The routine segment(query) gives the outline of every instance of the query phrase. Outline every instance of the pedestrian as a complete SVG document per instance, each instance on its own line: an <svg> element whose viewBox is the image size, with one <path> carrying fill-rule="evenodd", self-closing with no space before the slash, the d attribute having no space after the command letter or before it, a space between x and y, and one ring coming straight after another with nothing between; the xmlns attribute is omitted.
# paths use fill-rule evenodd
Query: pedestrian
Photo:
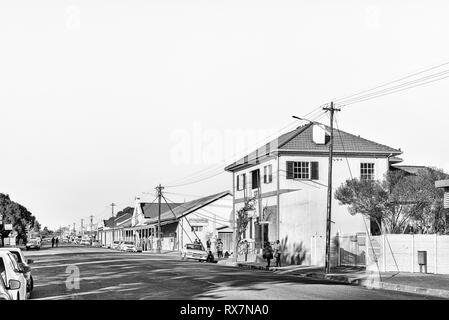
<svg viewBox="0 0 449 320"><path fill-rule="evenodd" d="M276 262L276 267L281 267L281 248L280 241L278 240L276 240L275 244L273 246L275 262Z"/></svg>
<svg viewBox="0 0 449 320"><path fill-rule="evenodd" d="M223 243L220 238L219 240L218 238L217 245L217 252L218 258L223 258Z"/></svg>
<svg viewBox="0 0 449 320"><path fill-rule="evenodd" d="M207 251L210 251L211 249L211 241L209 237L206 243Z"/></svg>
<svg viewBox="0 0 449 320"><path fill-rule="evenodd" d="M243 245L243 252L245 256L245 261L246 263L247 259L249 251L249 244L247 240L244 240Z"/></svg>
<svg viewBox="0 0 449 320"><path fill-rule="evenodd" d="M207 257L206 262L214 262L214 257L212 251L209 250L208 252L208 256Z"/></svg>
<svg viewBox="0 0 449 320"><path fill-rule="evenodd" d="M266 268L269 268L270 266L271 259L273 259L273 253L272 248L269 242L267 241L264 246L263 253L263 259L265 259L267 260L267 264Z"/></svg>
<svg viewBox="0 0 449 320"><path fill-rule="evenodd" d="M52 245L52 249L54 247L55 243L55 239L53 236L51 240Z"/></svg>
<svg viewBox="0 0 449 320"><path fill-rule="evenodd" d="M55 241L56 245L56 247L58 247L59 241L59 237L56 237Z"/></svg>

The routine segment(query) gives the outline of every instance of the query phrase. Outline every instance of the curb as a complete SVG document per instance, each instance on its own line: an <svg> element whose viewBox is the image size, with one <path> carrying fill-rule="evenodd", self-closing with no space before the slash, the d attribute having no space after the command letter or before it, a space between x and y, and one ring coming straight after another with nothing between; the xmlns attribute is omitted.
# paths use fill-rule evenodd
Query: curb
<svg viewBox="0 0 449 320"><path fill-rule="evenodd" d="M313 273L295 274L295 276L304 277L315 279L334 281L334 282L363 287L369 289L378 289L403 292L449 299L449 290L428 288L382 282L360 278L348 277L344 275L327 275L320 273ZM273 267L267 268L262 266L248 265L236 263L236 267L244 269L270 271L274 272L278 270Z"/></svg>

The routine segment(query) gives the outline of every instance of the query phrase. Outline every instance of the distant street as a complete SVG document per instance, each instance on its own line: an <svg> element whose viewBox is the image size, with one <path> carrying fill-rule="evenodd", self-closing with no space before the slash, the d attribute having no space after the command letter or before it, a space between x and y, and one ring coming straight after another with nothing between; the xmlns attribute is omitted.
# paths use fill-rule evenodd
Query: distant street
<svg viewBox="0 0 449 320"><path fill-rule="evenodd" d="M325 281L308 279L293 276L276 274L266 271L253 271L192 261L182 261L176 254L158 254L124 253L101 248L79 247L67 247L51 248L45 247L38 251L24 251L27 257L34 259L33 272L35 288L31 299L197 299L342 299L430 299L430 297L382 290L372 290ZM79 288L75 286L72 276L76 274L77 267L80 275Z"/></svg>

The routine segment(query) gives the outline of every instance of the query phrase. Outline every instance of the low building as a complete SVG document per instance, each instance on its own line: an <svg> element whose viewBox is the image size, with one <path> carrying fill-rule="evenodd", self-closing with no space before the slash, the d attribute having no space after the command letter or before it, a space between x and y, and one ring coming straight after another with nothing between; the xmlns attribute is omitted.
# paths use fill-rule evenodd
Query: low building
<svg viewBox="0 0 449 320"><path fill-rule="evenodd" d="M231 250L232 246L232 235L229 231L233 226L232 201L232 194L228 191L215 194L187 202L181 203L165 203L161 204L161 213L160 217L161 233L161 242L162 250L180 250L186 243L193 243L195 239L199 239L205 246L208 239L215 243L219 237L223 237L223 241L226 247L225 250ZM132 219L132 226L126 229L133 232L135 241L140 242L145 250L155 250L156 246L157 228L159 224L159 205L156 203L143 203L137 198L134 213Z"/></svg>

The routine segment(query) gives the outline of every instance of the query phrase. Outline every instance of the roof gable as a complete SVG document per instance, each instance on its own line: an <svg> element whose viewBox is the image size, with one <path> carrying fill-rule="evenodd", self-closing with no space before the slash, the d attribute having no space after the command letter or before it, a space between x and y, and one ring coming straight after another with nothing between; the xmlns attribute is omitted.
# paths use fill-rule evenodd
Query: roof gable
<svg viewBox="0 0 449 320"><path fill-rule="evenodd" d="M245 166L257 164L261 161L274 154L274 152L291 151L328 154L329 150L329 140L324 144L316 144L313 140L313 124L309 123L284 134L268 143L250 154L233 163L224 169L228 171L235 171ZM334 145L333 147L334 153L349 153L359 155L369 154L384 155L400 155L402 151L393 148L334 128ZM330 131L330 127L323 125L328 134Z"/></svg>
<svg viewBox="0 0 449 320"><path fill-rule="evenodd" d="M156 218L157 218L159 213L159 204L157 203L140 203L141 208L141 212L143 212L145 218L151 218L149 219ZM162 202L161 205L161 213L163 213L169 210L170 209L166 202ZM172 203L174 204L169 204L172 209L182 204L178 203Z"/></svg>

